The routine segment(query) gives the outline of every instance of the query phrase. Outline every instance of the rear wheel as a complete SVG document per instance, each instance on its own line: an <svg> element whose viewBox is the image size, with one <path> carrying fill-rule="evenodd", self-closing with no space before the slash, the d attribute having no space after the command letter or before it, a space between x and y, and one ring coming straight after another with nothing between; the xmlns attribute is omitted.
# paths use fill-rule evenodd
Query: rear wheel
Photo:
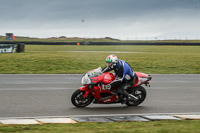
<svg viewBox="0 0 200 133"><path fill-rule="evenodd" d="M126 104L126 105L131 106L136 106L140 104L145 100L146 96L146 92L145 88L141 86L137 86L137 87L130 88L126 91L130 94L131 94L137 98L133 100L133 99L128 101Z"/></svg>
<svg viewBox="0 0 200 133"><path fill-rule="evenodd" d="M77 90L72 94L71 99L72 104L77 107L85 107L89 105L92 101L93 100L93 96L89 94L85 99L84 97L85 91L82 91L78 89L79 90Z"/></svg>

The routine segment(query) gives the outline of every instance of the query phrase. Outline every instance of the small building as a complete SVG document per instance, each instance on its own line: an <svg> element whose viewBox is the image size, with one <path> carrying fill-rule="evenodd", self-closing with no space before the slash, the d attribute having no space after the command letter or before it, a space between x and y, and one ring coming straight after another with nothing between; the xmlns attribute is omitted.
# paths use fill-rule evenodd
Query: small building
<svg viewBox="0 0 200 133"><path fill-rule="evenodd" d="M14 37L13 33L6 33L6 40L15 40L15 35Z"/></svg>

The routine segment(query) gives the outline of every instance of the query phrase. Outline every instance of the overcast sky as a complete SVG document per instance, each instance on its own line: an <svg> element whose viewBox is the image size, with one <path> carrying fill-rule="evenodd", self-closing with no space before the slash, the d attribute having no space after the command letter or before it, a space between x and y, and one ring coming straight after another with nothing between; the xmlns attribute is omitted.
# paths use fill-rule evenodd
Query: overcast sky
<svg viewBox="0 0 200 133"><path fill-rule="evenodd" d="M24 36L44 38L64 36L69 37L86 37L90 38L111 37L123 40L129 39L200 39L200 0L0 0L0 35L5 35L5 33L13 33L17 36Z"/></svg>

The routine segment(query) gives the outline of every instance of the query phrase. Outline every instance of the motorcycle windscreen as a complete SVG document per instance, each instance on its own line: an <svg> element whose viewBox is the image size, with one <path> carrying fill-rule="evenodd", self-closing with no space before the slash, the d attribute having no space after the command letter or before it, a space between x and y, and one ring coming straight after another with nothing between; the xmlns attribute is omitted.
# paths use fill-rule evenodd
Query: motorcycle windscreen
<svg viewBox="0 0 200 133"><path fill-rule="evenodd" d="M81 83L84 85L90 84L91 82L90 77L89 79L88 74L85 74L82 78Z"/></svg>

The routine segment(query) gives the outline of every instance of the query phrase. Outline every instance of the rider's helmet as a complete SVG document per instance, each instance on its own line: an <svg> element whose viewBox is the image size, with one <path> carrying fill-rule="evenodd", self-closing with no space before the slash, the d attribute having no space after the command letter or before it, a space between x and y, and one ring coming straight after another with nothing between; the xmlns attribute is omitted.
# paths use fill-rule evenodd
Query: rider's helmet
<svg viewBox="0 0 200 133"><path fill-rule="evenodd" d="M115 65L116 67L117 62L118 64L118 59L116 55L112 54L112 55L107 56L106 61L108 67L113 68Z"/></svg>

